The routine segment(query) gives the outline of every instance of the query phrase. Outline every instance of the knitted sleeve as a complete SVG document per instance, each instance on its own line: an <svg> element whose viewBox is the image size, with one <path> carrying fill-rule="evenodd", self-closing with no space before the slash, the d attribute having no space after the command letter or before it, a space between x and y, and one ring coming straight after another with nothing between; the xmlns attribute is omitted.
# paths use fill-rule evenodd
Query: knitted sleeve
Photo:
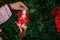
<svg viewBox="0 0 60 40"><path fill-rule="evenodd" d="M4 5L4 6L0 8L0 25L7 21L10 17L11 17L12 13L8 5Z"/></svg>

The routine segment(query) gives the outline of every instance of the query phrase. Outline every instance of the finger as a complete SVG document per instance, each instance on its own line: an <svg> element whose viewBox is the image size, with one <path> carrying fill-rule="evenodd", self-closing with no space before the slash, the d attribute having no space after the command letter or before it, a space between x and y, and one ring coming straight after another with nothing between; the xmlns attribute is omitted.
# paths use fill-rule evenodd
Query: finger
<svg viewBox="0 0 60 40"><path fill-rule="evenodd" d="M21 7L20 6L18 10L22 10L22 11L26 9L23 8Z"/></svg>
<svg viewBox="0 0 60 40"><path fill-rule="evenodd" d="M27 6L23 3L21 1L20 4L24 9L25 7L25 10L28 10Z"/></svg>

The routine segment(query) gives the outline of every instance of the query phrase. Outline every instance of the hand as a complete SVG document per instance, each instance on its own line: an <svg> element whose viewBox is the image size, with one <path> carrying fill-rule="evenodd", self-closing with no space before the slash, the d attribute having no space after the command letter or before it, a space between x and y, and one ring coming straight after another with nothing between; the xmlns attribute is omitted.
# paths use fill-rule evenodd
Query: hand
<svg viewBox="0 0 60 40"><path fill-rule="evenodd" d="M10 4L11 8L15 10L28 10L27 6L25 4L21 2L18 2Z"/></svg>

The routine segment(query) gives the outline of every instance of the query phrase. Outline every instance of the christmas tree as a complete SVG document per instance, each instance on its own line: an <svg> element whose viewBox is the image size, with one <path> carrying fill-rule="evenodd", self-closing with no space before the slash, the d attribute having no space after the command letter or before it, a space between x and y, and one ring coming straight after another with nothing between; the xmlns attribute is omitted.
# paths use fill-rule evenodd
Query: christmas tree
<svg viewBox="0 0 60 40"><path fill-rule="evenodd" d="M28 26L28 28L26 32L26 36L24 38L23 34L22 36L18 38L18 30L19 32L18 28L14 23L15 20L17 20L17 12L19 11L14 11L11 13L13 13L9 20L3 24L1 25L0 26L1 30L2 28L2 33L1 31L0 36L1 36L3 40L60 40L60 33L57 33L56 30L55 24L53 18L50 13L53 8L60 4L60 1L58 0L21 0L22 2L26 4L29 9L28 12L29 16L29 20L26 25ZM0 2L0 6L2 6L6 3L13 3L18 1L20 0L6 0L6 2L4 1L5 2Z"/></svg>

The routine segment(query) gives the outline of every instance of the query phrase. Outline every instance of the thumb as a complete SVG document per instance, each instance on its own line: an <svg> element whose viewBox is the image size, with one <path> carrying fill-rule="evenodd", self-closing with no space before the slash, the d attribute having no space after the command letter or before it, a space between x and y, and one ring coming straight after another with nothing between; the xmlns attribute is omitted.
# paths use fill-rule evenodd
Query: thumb
<svg viewBox="0 0 60 40"><path fill-rule="evenodd" d="M22 11L26 9L22 7L21 8L20 6L18 10L22 10Z"/></svg>

